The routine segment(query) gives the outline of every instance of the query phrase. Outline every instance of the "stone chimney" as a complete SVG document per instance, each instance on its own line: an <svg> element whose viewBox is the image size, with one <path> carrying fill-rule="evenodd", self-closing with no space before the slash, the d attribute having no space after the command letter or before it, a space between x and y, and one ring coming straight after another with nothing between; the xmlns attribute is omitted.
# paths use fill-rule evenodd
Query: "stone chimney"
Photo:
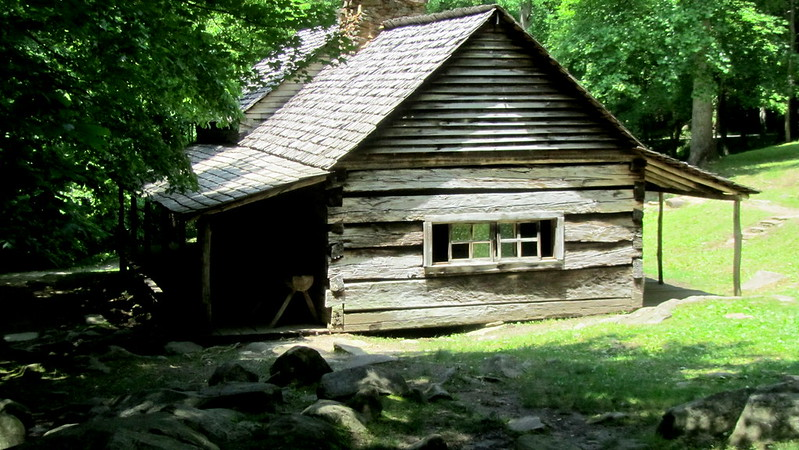
<svg viewBox="0 0 799 450"><path fill-rule="evenodd" d="M343 33L353 39L356 49L361 47L376 36L381 31L381 25L384 21L409 16L414 16L426 14L426 6L427 0L345 0L339 14L339 20Z"/></svg>

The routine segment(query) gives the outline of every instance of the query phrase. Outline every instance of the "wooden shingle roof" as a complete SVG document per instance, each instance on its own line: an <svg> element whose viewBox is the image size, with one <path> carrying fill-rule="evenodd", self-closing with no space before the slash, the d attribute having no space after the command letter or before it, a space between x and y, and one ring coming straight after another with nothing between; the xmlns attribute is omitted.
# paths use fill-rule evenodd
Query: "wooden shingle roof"
<svg viewBox="0 0 799 450"><path fill-rule="evenodd" d="M239 145L246 146L327 170L376 129L378 125L421 85L434 71L442 65L464 41L493 15L495 8L488 6L460 10L459 14L424 16L422 22L384 30L371 42L341 65L328 67L270 118L241 141Z"/></svg>
<svg viewBox="0 0 799 450"><path fill-rule="evenodd" d="M456 52L460 46L493 17L511 24L529 44L531 51L545 58L588 100L589 104L630 142L630 148L647 160L647 182L656 190L719 198L730 198L757 192L663 155L647 150L597 101L592 97L530 36L500 7L487 5L385 22L383 31L360 51L343 62L329 65L273 115L234 146L194 146L187 149L200 182L200 190L191 194L168 193L166 185L153 186L146 191L156 200L174 212L197 214L281 192L319 180L340 160L365 140Z"/></svg>
<svg viewBox="0 0 799 450"><path fill-rule="evenodd" d="M179 213L188 213L212 209L219 209L230 203L263 198L279 188L297 187L321 180L327 175L326 171L245 147L216 145L193 145L187 151L192 167L197 177L199 187L197 191L184 193L170 192L165 182L152 184L145 188L146 193L171 211Z"/></svg>
<svg viewBox="0 0 799 450"><path fill-rule="evenodd" d="M267 95L287 77L294 73L299 66L333 39L338 28L336 25L329 27L319 27L298 31L294 38L299 45L282 48L277 54L264 59L257 63L253 68L259 78L258 82L252 83L245 88L242 96L239 100L240 109L245 112Z"/></svg>

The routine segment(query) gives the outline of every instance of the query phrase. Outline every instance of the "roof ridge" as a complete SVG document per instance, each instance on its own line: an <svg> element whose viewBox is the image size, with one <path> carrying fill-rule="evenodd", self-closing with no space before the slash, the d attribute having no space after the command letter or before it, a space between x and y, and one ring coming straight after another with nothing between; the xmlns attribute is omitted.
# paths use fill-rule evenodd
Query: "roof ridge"
<svg viewBox="0 0 799 450"><path fill-rule="evenodd" d="M382 24L383 31L410 25L421 25L443 20L457 18L482 13L494 9L501 8L495 4L489 5L481 5L450 10L432 14L409 16L386 20Z"/></svg>

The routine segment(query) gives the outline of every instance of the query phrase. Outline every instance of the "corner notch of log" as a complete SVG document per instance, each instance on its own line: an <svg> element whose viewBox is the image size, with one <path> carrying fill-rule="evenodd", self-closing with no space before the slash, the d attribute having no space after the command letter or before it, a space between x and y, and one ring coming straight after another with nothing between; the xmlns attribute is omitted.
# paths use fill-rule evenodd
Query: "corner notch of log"
<svg viewBox="0 0 799 450"><path fill-rule="evenodd" d="M630 164L630 168L631 172L636 173L640 173L644 171L647 165L647 163L646 159L642 158L634 158Z"/></svg>
<svg viewBox="0 0 799 450"><path fill-rule="evenodd" d="M326 194L326 201L328 207L341 207L343 203L343 188L339 186L340 187L332 187L327 189Z"/></svg>

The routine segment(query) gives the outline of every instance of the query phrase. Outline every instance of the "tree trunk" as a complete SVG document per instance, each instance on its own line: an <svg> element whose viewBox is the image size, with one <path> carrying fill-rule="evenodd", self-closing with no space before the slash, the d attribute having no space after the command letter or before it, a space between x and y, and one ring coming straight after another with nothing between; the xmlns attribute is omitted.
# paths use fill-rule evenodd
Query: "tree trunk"
<svg viewBox="0 0 799 450"><path fill-rule="evenodd" d="M532 0L524 0L520 2L520 23L523 29L526 30L530 27L530 20L532 12Z"/></svg>
<svg viewBox="0 0 799 450"><path fill-rule="evenodd" d="M694 77L693 90L690 151L688 163L694 165L699 165L715 156L713 133L713 101L714 85L707 62L701 57Z"/></svg>
<svg viewBox="0 0 799 450"><path fill-rule="evenodd" d="M796 9L795 0L790 0L788 13L789 33L788 69L787 80L787 90L786 94L788 98L786 108L784 129L785 131L785 141L790 143L795 137L795 111L796 107L795 82L795 78L794 74L795 68L795 61L797 50Z"/></svg>
<svg viewBox="0 0 799 450"><path fill-rule="evenodd" d="M727 108L727 97L725 88L723 82L721 82L718 91L718 97L716 109L716 133L717 139L716 150L719 155L723 155L725 156L729 154L728 125Z"/></svg>

